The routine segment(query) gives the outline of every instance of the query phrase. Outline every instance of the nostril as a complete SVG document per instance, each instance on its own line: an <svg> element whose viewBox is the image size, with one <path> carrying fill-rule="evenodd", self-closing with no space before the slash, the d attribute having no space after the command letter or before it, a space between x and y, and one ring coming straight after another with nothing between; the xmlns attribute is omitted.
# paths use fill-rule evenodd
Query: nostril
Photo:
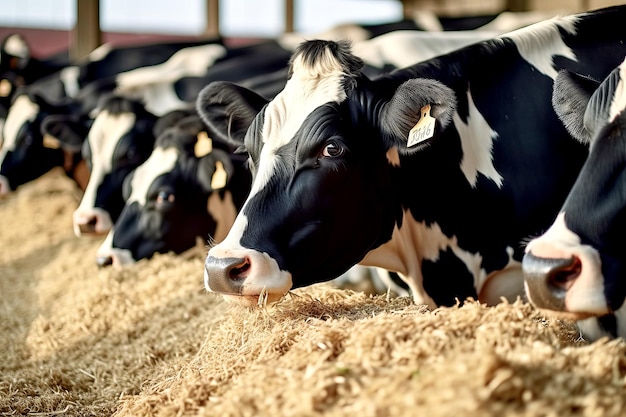
<svg viewBox="0 0 626 417"><path fill-rule="evenodd" d="M240 264L234 265L231 268L228 272L229 279L245 279L246 275L246 271L250 269L251 264L248 258L244 258Z"/></svg>
<svg viewBox="0 0 626 417"><path fill-rule="evenodd" d="M572 257L567 264L564 264L552 271L548 278L549 285L559 290L566 291L570 289L580 275L582 270L582 263L578 257Z"/></svg>
<svg viewBox="0 0 626 417"><path fill-rule="evenodd" d="M110 256L100 256L96 258L97 265L100 267L103 267L108 266L113 264L113 258Z"/></svg>
<svg viewBox="0 0 626 417"><path fill-rule="evenodd" d="M79 225L79 229L81 233L85 233L89 234L90 233L94 233L97 222L97 217L93 216L85 223Z"/></svg>

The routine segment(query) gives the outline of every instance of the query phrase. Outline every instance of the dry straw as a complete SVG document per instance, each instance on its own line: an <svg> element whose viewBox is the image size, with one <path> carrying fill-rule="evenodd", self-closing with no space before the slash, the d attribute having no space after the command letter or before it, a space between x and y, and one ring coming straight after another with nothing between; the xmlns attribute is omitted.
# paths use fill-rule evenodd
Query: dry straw
<svg viewBox="0 0 626 417"><path fill-rule="evenodd" d="M389 299L320 285L294 291L276 305L247 309L229 306L202 289L202 256L160 255L120 271L96 268L93 257L100 240L79 240L71 234L71 213L78 203L72 183L55 171L0 202L2 224L0 268L0 415L63 416L314 416L626 416L626 343L620 340L589 343L581 340L573 324L544 317L524 302L487 307L471 300L460 306L430 311L403 298Z"/></svg>

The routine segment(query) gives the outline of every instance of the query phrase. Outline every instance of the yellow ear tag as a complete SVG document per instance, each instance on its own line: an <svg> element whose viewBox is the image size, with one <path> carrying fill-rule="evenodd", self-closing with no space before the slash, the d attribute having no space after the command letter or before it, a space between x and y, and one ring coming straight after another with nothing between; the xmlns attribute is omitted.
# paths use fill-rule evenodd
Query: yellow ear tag
<svg viewBox="0 0 626 417"><path fill-rule="evenodd" d="M0 97L5 97L9 96L12 90L12 86L10 82L6 79L2 79L0 82Z"/></svg>
<svg viewBox="0 0 626 417"><path fill-rule="evenodd" d="M197 134L197 141L194 147L194 153L197 158L200 158L212 152L212 140L208 136L207 132L202 131Z"/></svg>
<svg viewBox="0 0 626 417"><path fill-rule="evenodd" d="M431 117L430 113L431 105L425 105L420 109L421 117L417 123L410 131L408 136L407 147L411 147L421 142L430 138L434 135L434 130L436 119Z"/></svg>
<svg viewBox="0 0 626 417"><path fill-rule="evenodd" d="M58 139L48 134L44 134L43 139L43 146L46 148L53 149L57 149L61 147L60 142Z"/></svg>
<svg viewBox="0 0 626 417"><path fill-rule="evenodd" d="M211 180L211 189L216 190L224 188L226 185L228 176L226 171L221 161L216 161L216 168Z"/></svg>

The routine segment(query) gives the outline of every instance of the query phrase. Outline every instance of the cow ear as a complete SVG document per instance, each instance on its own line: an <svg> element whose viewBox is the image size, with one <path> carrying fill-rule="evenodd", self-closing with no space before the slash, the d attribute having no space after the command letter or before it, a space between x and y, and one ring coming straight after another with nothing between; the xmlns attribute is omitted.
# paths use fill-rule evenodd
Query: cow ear
<svg viewBox="0 0 626 417"><path fill-rule="evenodd" d="M267 104L267 100L249 89L227 82L213 82L201 89L196 102L196 106L198 113L208 128L210 137L237 145L242 145L248 128L259 111Z"/></svg>
<svg viewBox="0 0 626 417"><path fill-rule="evenodd" d="M432 138L438 136L449 123L456 108L456 97L452 89L437 81L429 79L412 79L399 86L391 99L383 108L380 119L382 134L387 140L388 149L396 145L401 154L410 154L419 150Z"/></svg>
<svg viewBox="0 0 626 417"><path fill-rule="evenodd" d="M587 77L565 70L561 70L555 79L553 87L552 101L552 105L557 115L566 129L574 138L583 143L588 143L592 140L591 133L586 129L584 118L585 111L593 93L599 87L599 82Z"/></svg>
<svg viewBox="0 0 626 417"><path fill-rule="evenodd" d="M591 97L584 113L584 122L585 130L591 135L591 139L595 138L601 128L612 122L621 113L625 110L626 104L626 93L625 89L626 77L626 59L622 64L613 70L602 82Z"/></svg>
<svg viewBox="0 0 626 417"><path fill-rule="evenodd" d="M204 190L208 192L222 189L226 187L234 171L233 165L227 153L217 149L215 149L210 154L198 159L198 181Z"/></svg>
<svg viewBox="0 0 626 417"><path fill-rule="evenodd" d="M74 115L52 115L44 118L41 125L41 132L44 138L44 146L52 148L56 147L60 147L72 153L80 153L84 140L88 133L91 121Z"/></svg>

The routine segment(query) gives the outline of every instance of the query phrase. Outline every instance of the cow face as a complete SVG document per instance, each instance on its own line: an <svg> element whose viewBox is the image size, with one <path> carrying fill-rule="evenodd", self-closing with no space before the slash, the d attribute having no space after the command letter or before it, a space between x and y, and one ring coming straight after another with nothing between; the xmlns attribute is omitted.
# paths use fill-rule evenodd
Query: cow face
<svg viewBox="0 0 626 417"><path fill-rule="evenodd" d="M154 142L154 136L152 130L156 117L146 111L139 102L121 97L107 96L103 100L100 110L94 120L83 147L82 154L90 169L90 178L79 206L73 215L74 231L77 236L106 234L111 229L113 222L119 215L124 205L122 194L122 187L125 177L134 169L147 159L151 152Z"/></svg>
<svg viewBox="0 0 626 417"><path fill-rule="evenodd" d="M531 302L539 308L556 311L575 319L603 316L620 309L626 296L626 263L623 240L626 229L626 100L626 62L611 73L592 95L590 91L594 84L589 80L566 72L560 73L555 83L554 104L555 109L571 133L582 141L591 141L590 154L554 223L545 234L533 240L528 244L523 262L527 295ZM626 323L604 318L598 321L607 333L626 336ZM595 338L601 335L596 324L588 337Z"/></svg>
<svg viewBox="0 0 626 417"><path fill-rule="evenodd" d="M210 141L204 132L189 133L177 126L168 129L158 138L153 152L148 159L126 178L124 186L126 204L114 227L97 253L98 265L122 266L143 258L148 258L157 253L173 252L180 253L194 246L199 238L206 242L206 238L222 240L235 219L237 210L232 195L241 192L247 195L250 185L250 177L241 159L236 168L231 161L234 157L221 150L207 148L205 142Z"/></svg>
<svg viewBox="0 0 626 417"><path fill-rule="evenodd" d="M407 147L409 132L423 116L422 112L430 106L430 113L442 128L449 121L455 103L454 94L446 87L432 80L410 80L381 98L368 88L370 81L361 73L362 61L350 53L348 43L312 40L302 44L290 61L290 77L283 91L268 103L250 91L227 83L211 83L198 95L198 109L213 135L242 142L249 155L249 163L254 176L251 192L226 239L210 249L205 265L205 285L208 290L224 294L229 300L246 304L256 304L261 294L269 302L280 299L289 289L335 278L358 262L371 250L389 240L395 224L401 218L400 205L394 192L394 164L398 164L398 152L409 154L421 146Z"/></svg>
<svg viewBox="0 0 626 417"><path fill-rule="evenodd" d="M48 104L38 97L25 94L18 94L15 98L10 108L5 122L2 127L2 140L0 150L0 195L4 195L25 183L39 177L54 167L64 165L64 154L56 142L45 141L40 128L41 122L46 115L53 111Z"/></svg>

